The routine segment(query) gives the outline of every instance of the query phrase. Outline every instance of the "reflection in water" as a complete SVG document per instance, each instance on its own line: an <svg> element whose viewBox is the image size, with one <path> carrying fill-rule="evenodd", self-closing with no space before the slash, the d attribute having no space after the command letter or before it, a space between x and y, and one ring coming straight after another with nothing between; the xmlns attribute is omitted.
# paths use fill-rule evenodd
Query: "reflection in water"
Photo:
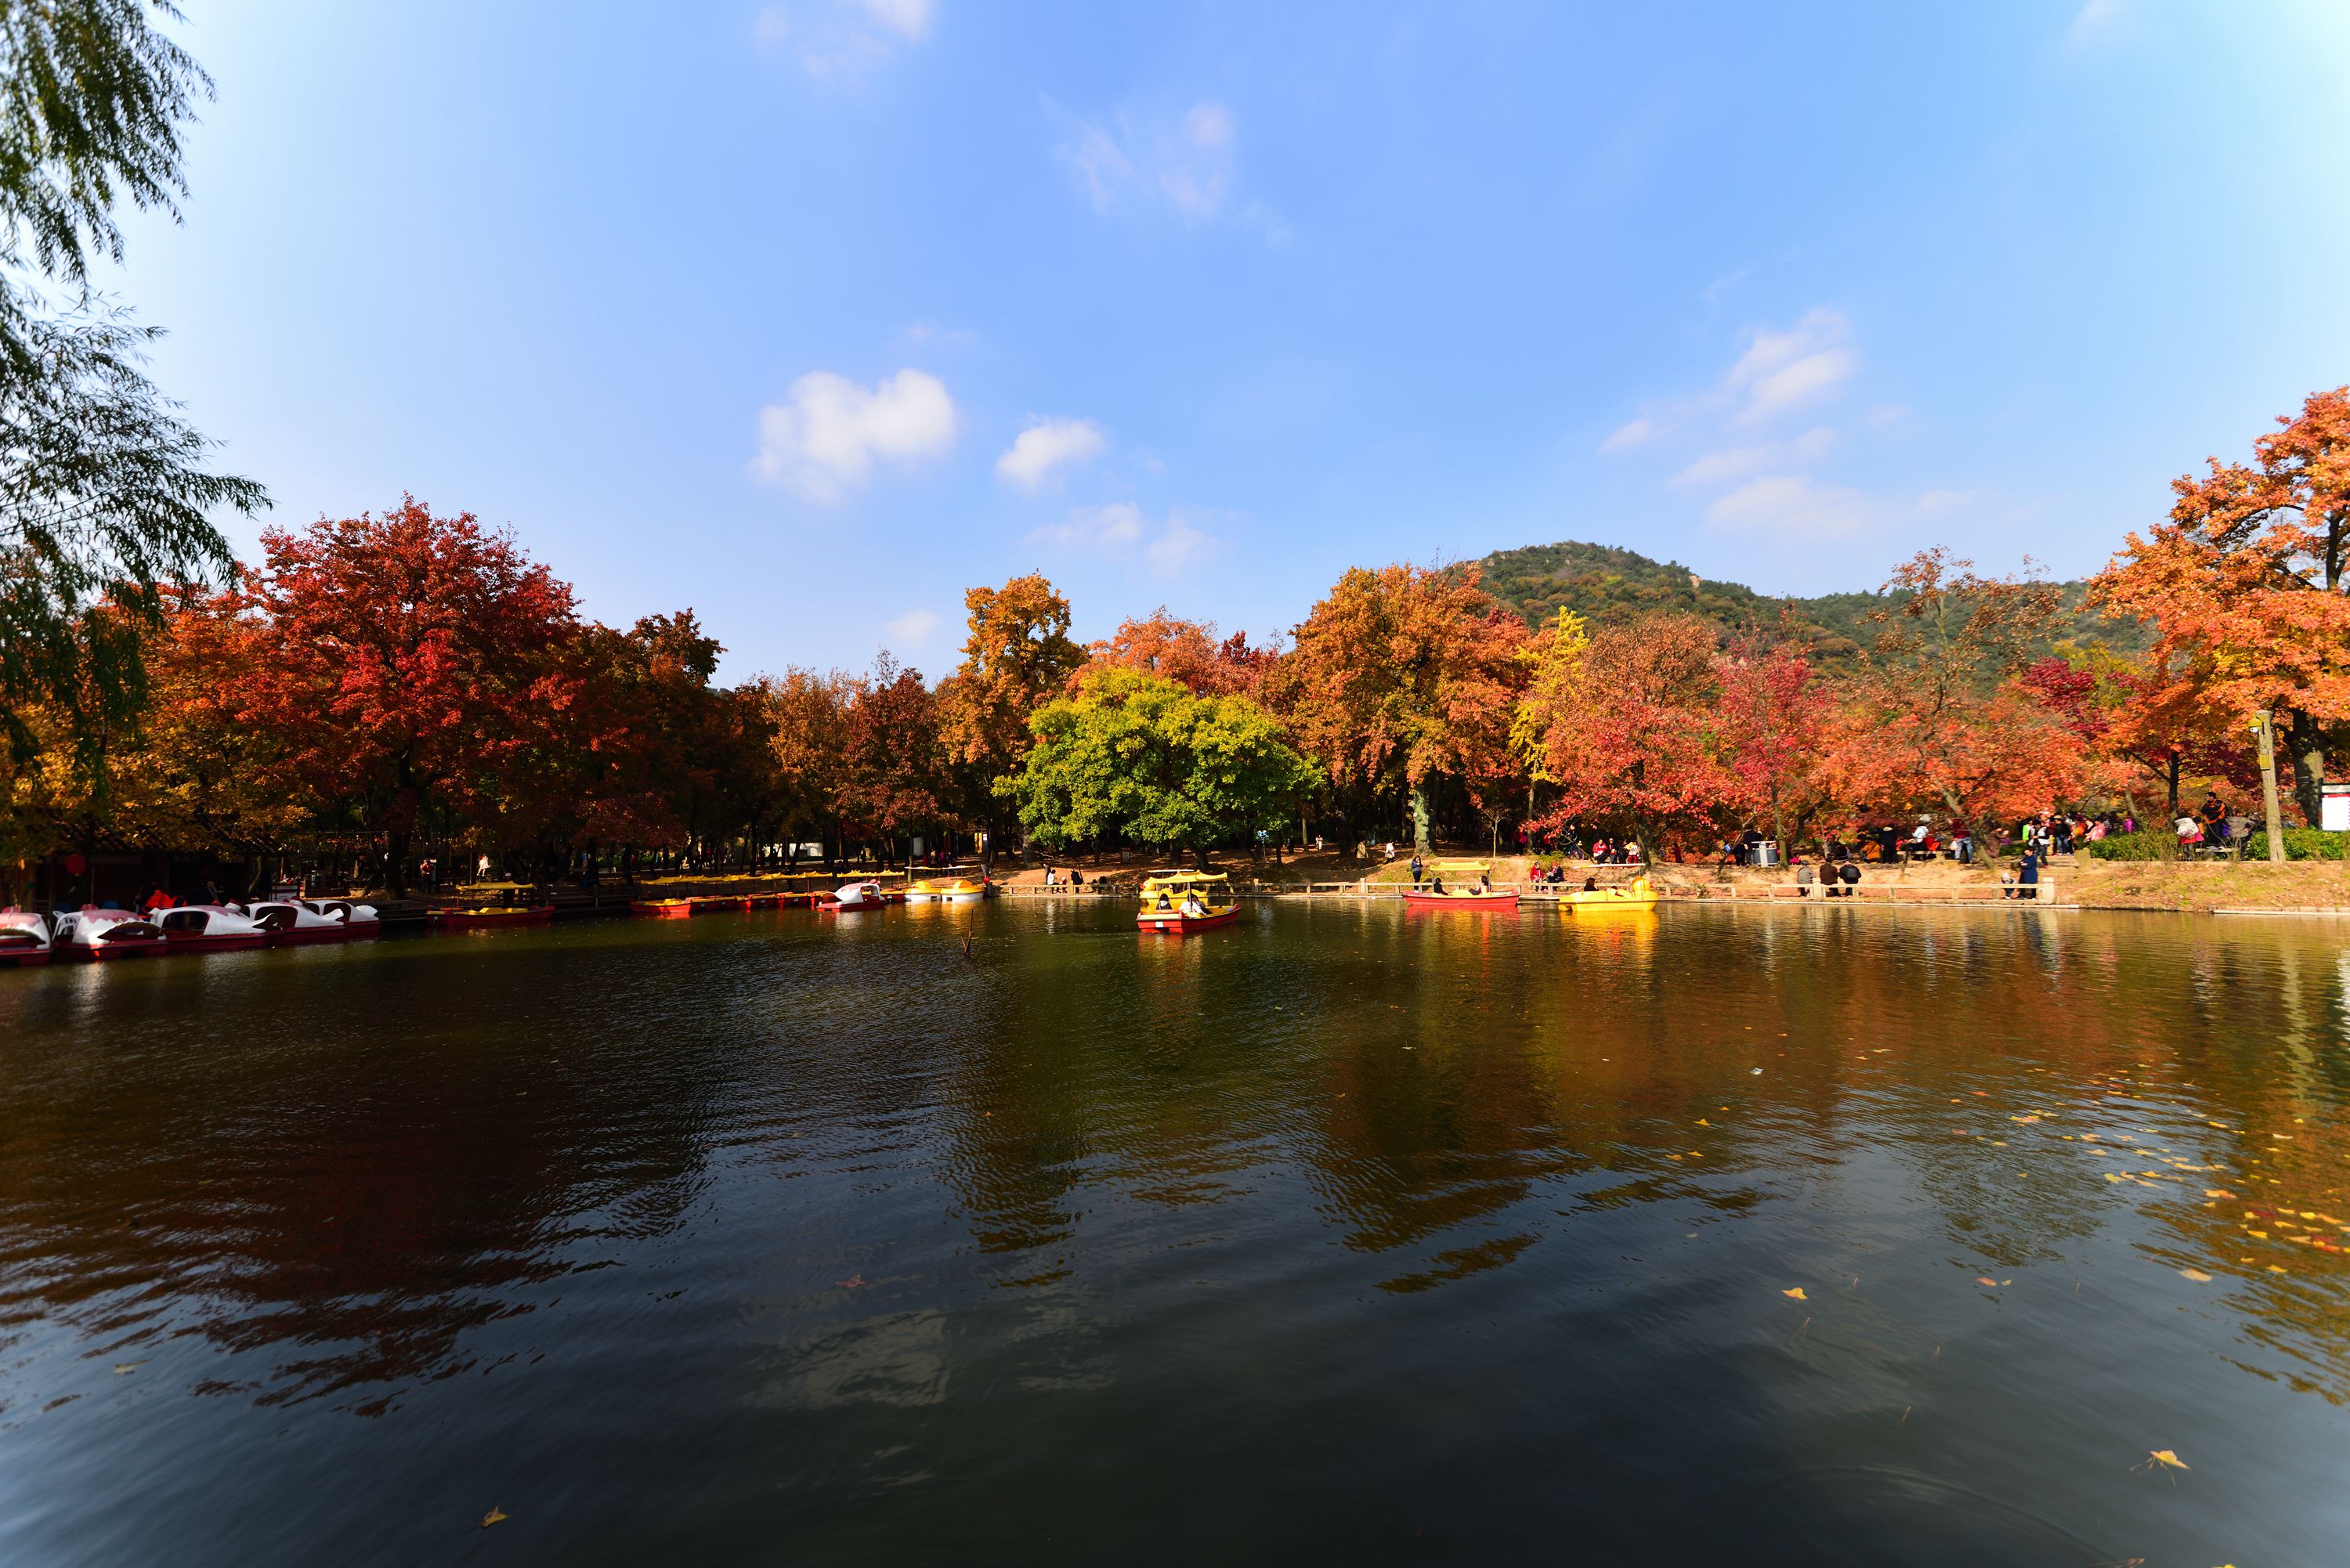
<svg viewBox="0 0 2350 1568"><path fill-rule="evenodd" d="M1300 1556L1523 1555L1563 1538L1666 1561L1920 1562L2321 1561L2348 1525L2336 1463L2350 1421L2350 956L2333 927L2003 909L1901 914L1843 907L1415 912L1332 904L1259 905L1205 938L1138 940L1118 903L922 907L829 922L795 911L0 976L0 1555L33 1563L447 1560L494 1502L535 1558L622 1563L665 1555L858 1561L1131 1554ZM2159 1447L2195 1467L2168 1487L2128 1469Z"/></svg>

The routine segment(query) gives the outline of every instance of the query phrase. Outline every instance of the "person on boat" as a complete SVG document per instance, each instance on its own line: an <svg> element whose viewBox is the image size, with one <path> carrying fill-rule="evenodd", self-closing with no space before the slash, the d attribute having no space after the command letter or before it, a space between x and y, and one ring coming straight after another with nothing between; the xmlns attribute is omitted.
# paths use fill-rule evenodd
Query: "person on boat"
<svg viewBox="0 0 2350 1568"><path fill-rule="evenodd" d="M1430 890L1436 895L1444 896L1446 891L1442 882L1440 873L1431 876L1430 887Z"/></svg>
<svg viewBox="0 0 2350 1568"><path fill-rule="evenodd" d="M1159 890L1155 909L1159 912L1169 912L1172 907L1168 891L1163 887Z"/></svg>
<svg viewBox="0 0 2350 1568"><path fill-rule="evenodd" d="M1489 871L1481 871L1479 875L1479 881L1478 891L1482 894L1491 894L1492 887Z"/></svg>
<svg viewBox="0 0 2350 1568"><path fill-rule="evenodd" d="M1582 889L1586 892L1595 892L1598 889L1595 877L1587 877Z"/></svg>
<svg viewBox="0 0 2350 1568"><path fill-rule="evenodd" d="M1180 912L1188 919L1197 919L1205 917L1209 911L1196 888L1188 891Z"/></svg>

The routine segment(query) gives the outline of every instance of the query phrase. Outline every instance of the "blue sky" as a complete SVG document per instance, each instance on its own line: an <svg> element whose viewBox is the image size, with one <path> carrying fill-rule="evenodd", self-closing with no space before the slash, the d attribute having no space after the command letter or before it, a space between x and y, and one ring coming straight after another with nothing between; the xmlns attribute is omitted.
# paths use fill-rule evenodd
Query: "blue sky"
<svg viewBox="0 0 2350 1568"><path fill-rule="evenodd" d="M2029 554L2063 576L2088 571L2167 505L2167 481L2350 374L2349 250L2350 5L2101 0L1951 5L983 5L974 0L785 0L771 5L193 4L182 32L220 91L193 134L185 224L138 219L113 293L169 330L155 372L293 524L418 497L507 526L608 622L691 605L730 649L725 672L866 663L882 644L935 677L952 665L964 587L1039 568L1070 593L1084 636L1160 604L1261 637L1292 626L1347 565L1451 559L1569 537L1620 545L1773 592L1873 587L1899 556L1940 541L2004 570Z"/></svg>

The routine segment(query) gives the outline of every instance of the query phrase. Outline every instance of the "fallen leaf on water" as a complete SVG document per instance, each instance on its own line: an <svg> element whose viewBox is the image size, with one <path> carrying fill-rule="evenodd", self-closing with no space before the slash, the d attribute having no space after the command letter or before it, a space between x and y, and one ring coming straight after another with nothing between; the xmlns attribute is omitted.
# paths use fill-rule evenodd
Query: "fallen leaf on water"
<svg viewBox="0 0 2350 1568"><path fill-rule="evenodd" d="M115 1364L112 1367L113 1374L117 1376L128 1375L140 1366L147 1364L143 1358L142 1360L121 1364Z"/></svg>
<svg viewBox="0 0 2350 1568"><path fill-rule="evenodd" d="M2119 1173L2107 1172L2104 1174L2104 1179L2110 1183L2117 1183L2126 1179L2125 1176Z"/></svg>
<svg viewBox="0 0 2350 1568"><path fill-rule="evenodd" d="M1790 1298L1799 1300L1808 1300L1807 1296L1803 1287L1798 1286L1783 1292L1782 1293Z"/></svg>
<svg viewBox="0 0 2350 1568"><path fill-rule="evenodd" d="M1987 1287L1996 1288L1998 1282L1987 1277L1978 1276L1976 1283Z"/></svg>
<svg viewBox="0 0 2350 1568"><path fill-rule="evenodd" d="M2271 1264L2267 1266L2267 1272L2284 1274L2290 1272L2282 1266Z"/></svg>
<svg viewBox="0 0 2350 1568"><path fill-rule="evenodd" d="M2190 1468L2180 1459L2173 1449L2149 1450L2148 1468L2152 1468L2156 1464L2186 1471Z"/></svg>
<svg viewBox="0 0 2350 1568"><path fill-rule="evenodd" d="M2183 1268L2178 1272L2185 1278L2198 1283L2210 1282L2213 1276L2198 1269L2190 1268Z"/></svg>
<svg viewBox="0 0 2350 1568"><path fill-rule="evenodd" d="M485 1513L481 1521L482 1528L485 1529L507 1519L509 1515L494 1506Z"/></svg>
<svg viewBox="0 0 2350 1568"><path fill-rule="evenodd" d="M2223 1189L2204 1189L2204 1197L2213 1199L2231 1199L2237 1196L2230 1191Z"/></svg>
<svg viewBox="0 0 2350 1568"><path fill-rule="evenodd" d="M837 1286L843 1288L858 1288L866 1286L868 1282L862 1280L861 1272L847 1279L836 1282Z"/></svg>
<svg viewBox="0 0 2350 1568"><path fill-rule="evenodd" d="M1700 1117L1694 1125L1700 1127L1708 1127L1711 1124L1705 1118Z"/></svg>
<svg viewBox="0 0 2350 1568"><path fill-rule="evenodd" d="M2025 1115L2022 1116L2011 1116L2010 1120L2022 1124L2032 1124L2039 1122L2041 1118L2036 1115Z"/></svg>

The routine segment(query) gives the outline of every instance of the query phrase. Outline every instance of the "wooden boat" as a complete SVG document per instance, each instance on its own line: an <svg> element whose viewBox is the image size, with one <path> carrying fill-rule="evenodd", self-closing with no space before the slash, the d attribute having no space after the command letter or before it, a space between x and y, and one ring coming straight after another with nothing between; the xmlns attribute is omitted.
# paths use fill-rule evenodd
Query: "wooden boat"
<svg viewBox="0 0 2350 1568"><path fill-rule="evenodd" d="M439 929L477 929L546 924L551 920L554 910L552 905L540 907L520 907L438 909L430 912L431 925Z"/></svg>
<svg viewBox="0 0 2350 1568"><path fill-rule="evenodd" d="M160 912L155 920L166 937L165 952L184 953L255 949L270 944L271 931L245 913L216 906L182 906Z"/></svg>
<svg viewBox="0 0 2350 1568"><path fill-rule="evenodd" d="M1139 931L1186 935L1236 922L1239 909L1225 874L1168 869L1151 874L1141 884L1140 906L1136 918Z"/></svg>
<svg viewBox="0 0 2350 1568"><path fill-rule="evenodd" d="M0 968L47 966L53 951L47 922L39 914L13 908L0 911Z"/></svg>
<svg viewBox="0 0 2350 1568"><path fill-rule="evenodd" d="M1492 891L1489 881L1490 868L1485 862L1471 860L1441 860L1429 864L1429 885L1405 892L1404 902L1411 908L1513 909L1519 902L1517 894Z"/></svg>
<svg viewBox="0 0 2350 1568"><path fill-rule="evenodd" d="M99 909L87 906L58 917L51 944L53 957L96 961L159 954L165 950L165 934L153 922L134 912L117 909Z"/></svg>
<svg viewBox="0 0 2350 1568"><path fill-rule="evenodd" d="M271 945L283 946L342 941L356 934L359 929L345 920L325 913L317 907L304 901L266 901L255 904L244 913L267 934ZM367 932L373 935L377 928L370 908Z"/></svg>
<svg viewBox="0 0 2350 1568"><path fill-rule="evenodd" d="M1563 909L1594 909L1639 908L1653 909L1658 901L1658 896L1649 879L1643 876L1624 886L1565 891L1558 897Z"/></svg>
<svg viewBox="0 0 2350 1568"><path fill-rule="evenodd" d="M661 919L685 919L694 913L694 901L689 898L664 898L632 901L629 907L632 916L640 918Z"/></svg>
<svg viewBox="0 0 2350 1568"><path fill-rule="evenodd" d="M833 893L819 898L816 908L826 913L843 913L882 908L888 900L879 884L871 880L843 885Z"/></svg>

